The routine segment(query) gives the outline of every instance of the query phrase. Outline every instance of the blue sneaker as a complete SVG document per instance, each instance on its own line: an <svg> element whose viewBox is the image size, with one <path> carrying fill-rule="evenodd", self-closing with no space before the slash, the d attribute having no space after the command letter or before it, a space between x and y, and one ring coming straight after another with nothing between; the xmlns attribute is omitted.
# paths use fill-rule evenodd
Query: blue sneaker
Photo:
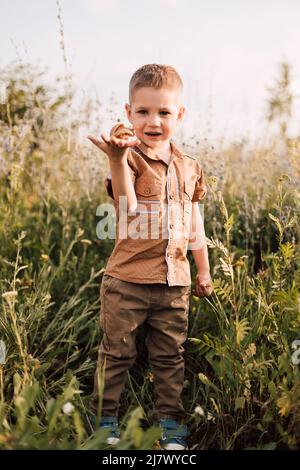
<svg viewBox="0 0 300 470"><path fill-rule="evenodd" d="M99 428L106 428L110 429L110 433L108 437L106 439L106 443L113 446L117 444L118 444L119 440L120 434L118 427L118 417L116 416L101 416L100 421Z"/></svg>
<svg viewBox="0 0 300 470"><path fill-rule="evenodd" d="M160 444L163 449L168 450L188 450L186 439L188 435L187 426L179 423L174 419L162 418L158 420L158 426L162 428L162 435L160 439Z"/></svg>

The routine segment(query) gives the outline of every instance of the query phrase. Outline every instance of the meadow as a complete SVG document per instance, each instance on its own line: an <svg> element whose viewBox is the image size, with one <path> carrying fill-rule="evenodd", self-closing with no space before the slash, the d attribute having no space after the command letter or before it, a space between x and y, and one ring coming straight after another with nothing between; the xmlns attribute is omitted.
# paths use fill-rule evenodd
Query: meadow
<svg viewBox="0 0 300 470"><path fill-rule="evenodd" d="M108 168L107 158L85 140L85 132L99 134L103 113L115 113L114 109L104 110L99 102L85 96L74 109L72 88L67 78L49 85L41 72L25 62L17 61L0 72L0 80L6 84L6 93L0 104L0 345L0 449L105 449L106 431L93 432L88 405L102 332L99 325L99 292L101 277L115 240L101 240L96 237L97 207L104 202L110 202L103 180ZM182 399L188 414L189 449L300 449L300 269L299 228L300 137L289 137L287 101L281 101L286 69L283 65L277 103L275 94L270 100L270 119L278 130L256 142L213 142L199 130L199 134L187 142L177 141L179 146L198 158L203 167L209 189L204 205L205 224L214 288L214 294L208 298L191 297L188 340L185 344L186 377ZM156 449L159 430L153 426L153 370L147 365L143 328L138 335L138 359L128 375L120 406L121 438L118 449ZM196 268L189 253L193 279Z"/></svg>

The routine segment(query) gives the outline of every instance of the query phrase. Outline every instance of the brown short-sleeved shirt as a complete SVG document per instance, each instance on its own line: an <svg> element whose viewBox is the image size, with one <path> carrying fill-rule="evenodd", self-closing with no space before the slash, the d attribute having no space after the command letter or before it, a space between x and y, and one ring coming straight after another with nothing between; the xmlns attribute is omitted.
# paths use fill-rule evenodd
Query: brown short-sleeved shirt
<svg viewBox="0 0 300 470"><path fill-rule="evenodd" d="M196 159L185 154L177 148L173 141L170 141L172 152L169 164L156 155L154 150L142 143L137 146L131 148L127 159L133 184L135 189L138 205L134 213L123 212L120 219L119 212L119 205L124 203L126 197L114 202L116 213L116 240L114 248L108 260L105 273L125 281L139 283L165 283L171 286L186 286L191 284L190 267L189 262L186 256L189 242L192 210L192 202L197 202L205 197L207 190L201 165ZM110 173L104 181L109 195L113 198L113 194Z"/></svg>

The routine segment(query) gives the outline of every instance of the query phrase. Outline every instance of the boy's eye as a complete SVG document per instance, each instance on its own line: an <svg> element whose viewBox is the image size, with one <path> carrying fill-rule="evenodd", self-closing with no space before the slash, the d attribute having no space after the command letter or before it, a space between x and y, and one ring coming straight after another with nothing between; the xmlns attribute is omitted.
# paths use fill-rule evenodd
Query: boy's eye
<svg viewBox="0 0 300 470"><path fill-rule="evenodd" d="M139 109L138 113L144 114L148 112L145 110L140 110ZM168 111L162 111L159 113L165 115L170 114Z"/></svg>

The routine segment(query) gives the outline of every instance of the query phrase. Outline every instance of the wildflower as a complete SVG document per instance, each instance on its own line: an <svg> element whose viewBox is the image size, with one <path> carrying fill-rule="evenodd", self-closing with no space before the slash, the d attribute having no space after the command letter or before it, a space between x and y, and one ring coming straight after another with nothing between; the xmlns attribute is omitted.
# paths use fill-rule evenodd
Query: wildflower
<svg viewBox="0 0 300 470"><path fill-rule="evenodd" d="M79 238L84 234L84 230L82 228L78 227L76 233L76 237Z"/></svg>
<svg viewBox="0 0 300 470"><path fill-rule="evenodd" d="M207 412L207 421L212 421L214 424L215 420L215 417L209 412Z"/></svg>
<svg viewBox="0 0 300 470"><path fill-rule="evenodd" d="M189 380L185 380L183 383L183 388L186 389L190 387L190 383Z"/></svg>
<svg viewBox="0 0 300 470"><path fill-rule="evenodd" d="M291 181L290 177L288 177L290 176L286 174L282 174L279 178L278 181L280 182L287 181Z"/></svg>
<svg viewBox="0 0 300 470"><path fill-rule="evenodd" d="M205 416L205 413L203 409L200 405L197 405L194 410L194 413L199 415L200 416Z"/></svg>
<svg viewBox="0 0 300 470"><path fill-rule="evenodd" d="M148 372L145 378L147 378L145 379L150 381L148 382L153 382L154 380L154 374L152 372Z"/></svg>
<svg viewBox="0 0 300 470"><path fill-rule="evenodd" d="M63 405L62 409L63 413L68 415L72 414L72 413L74 410L75 409L73 404L71 402L67 402Z"/></svg>
<svg viewBox="0 0 300 470"><path fill-rule="evenodd" d="M49 293L45 295L42 300L42 303L47 303L51 300L51 296Z"/></svg>
<svg viewBox="0 0 300 470"><path fill-rule="evenodd" d="M29 355L28 353L27 358L29 362L33 367L33 368L38 369L40 366L41 368L41 364L39 360L39 359L34 358L30 353Z"/></svg>
<svg viewBox="0 0 300 470"><path fill-rule="evenodd" d="M237 262L233 265L236 267L243 267L244 265L244 261L241 259L237 260Z"/></svg>
<svg viewBox="0 0 300 470"><path fill-rule="evenodd" d="M255 343L251 343L248 347L245 352L245 357L248 358L249 358L255 355L256 353L256 345Z"/></svg>
<svg viewBox="0 0 300 470"><path fill-rule="evenodd" d="M287 393L283 393L283 395L278 399L277 399L276 403L279 409L279 414L281 417L288 416L289 416L290 413L292 408L292 403L290 397Z"/></svg>
<svg viewBox="0 0 300 470"><path fill-rule="evenodd" d="M201 373L199 373L198 376L201 382L206 385L209 386L211 386L212 382L210 380L205 374Z"/></svg>
<svg viewBox="0 0 300 470"><path fill-rule="evenodd" d="M214 175L213 175L209 177L208 180L211 185L211 186L216 187L218 183L218 177Z"/></svg>
<svg viewBox="0 0 300 470"><path fill-rule="evenodd" d="M89 240L87 239L83 239L79 241L84 245L90 245L93 243Z"/></svg>
<svg viewBox="0 0 300 470"><path fill-rule="evenodd" d="M11 185L14 190L18 190L20 186L20 177L22 172L22 168L20 165L16 164L12 164L11 169L11 176L10 174Z"/></svg>
<svg viewBox="0 0 300 470"><path fill-rule="evenodd" d="M8 303L18 295L18 292L16 291L8 291L2 294L2 298L4 298Z"/></svg>

